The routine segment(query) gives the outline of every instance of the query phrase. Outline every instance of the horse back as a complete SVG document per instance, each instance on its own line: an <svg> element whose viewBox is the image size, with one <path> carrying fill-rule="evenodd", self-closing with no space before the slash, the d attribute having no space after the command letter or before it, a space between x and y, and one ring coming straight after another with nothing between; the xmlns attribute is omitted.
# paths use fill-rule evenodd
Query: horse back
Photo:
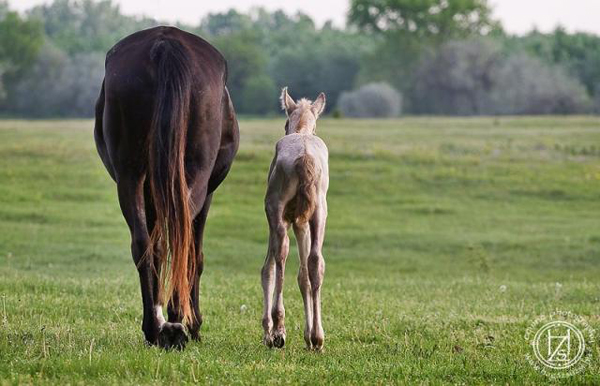
<svg viewBox="0 0 600 386"><path fill-rule="evenodd" d="M176 45L182 53L181 60L190 75L188 125L186 137L185 159L186 173L190 176L189 183L193 185L198 173L207 174L215 162L222 144L224 116L229 105L225 106L225 86L227 74L226 62L222 55L207 42L199 37L172 27L157 27L135 33L123 39L108 52L105 65L105 78L103 90L104 110L101 115L103 121L100 135L96 134L106 145L106 153L115 175L115 181L122 175L128 178L144 175L148 167L148 139L156 107L156 94L158 87L157 52L166 49L171 45Z"/></svg>

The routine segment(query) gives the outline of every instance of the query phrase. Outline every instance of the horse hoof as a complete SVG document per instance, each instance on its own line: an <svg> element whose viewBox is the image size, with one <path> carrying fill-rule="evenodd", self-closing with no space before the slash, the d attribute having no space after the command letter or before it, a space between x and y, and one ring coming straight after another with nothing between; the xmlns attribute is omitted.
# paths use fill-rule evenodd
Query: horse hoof
<svg viewBox="0 0 600 386"><path fill-rule="evenodd" d="M283 348L285 344L285 333L278 332L274 334L273 339L273 346L277 348Z"/></svg>
<svg viewBox="0 0 600 386"><path fill-rule="evenodd" d="M263 344L269 348L272 348L273 346L273 338L271 334L269 333L265 333L263 339Z"/></svg>
<svg viewBox="0 0 600 386"><path fill-rule="evenodd" d="M188 342L188 338L185 332L184 326L179 323L173 323L166 322L162 326L159 332L158 341L159 346L167 350L175 349L178 350L183 350Z"/></svg>
<svg viewBox="0 0 600 386"><path fill-rule="evenodd" d="M311 337L312 349L315 351L320 351L323 349L324 339L323 337L313 336Z"/></svg>

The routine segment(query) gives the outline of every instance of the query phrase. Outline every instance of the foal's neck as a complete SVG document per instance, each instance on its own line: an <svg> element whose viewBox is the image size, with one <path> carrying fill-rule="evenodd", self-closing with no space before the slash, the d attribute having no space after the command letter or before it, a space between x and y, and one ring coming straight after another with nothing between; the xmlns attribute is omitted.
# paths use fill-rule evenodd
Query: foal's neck
<svg viewBox="0 0 600 386"><path fill-rule="evenodd" d="M296 128L294 132L292 133L307 135L314 135L314 131L307 127L299 127L301 128Z"/></svg>

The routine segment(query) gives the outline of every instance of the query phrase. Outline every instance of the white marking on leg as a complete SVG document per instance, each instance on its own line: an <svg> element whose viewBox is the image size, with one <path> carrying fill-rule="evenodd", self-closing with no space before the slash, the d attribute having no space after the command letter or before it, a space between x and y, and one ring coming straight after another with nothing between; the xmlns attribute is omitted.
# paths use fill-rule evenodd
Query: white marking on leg
<svg viewBox="0 0 600 386"><path fill-rule="evenodd" d="M163 314L162 307L161 305L155 305L154 308L156 317L158 321L159 327L160 328L166 322Z"/></svg>

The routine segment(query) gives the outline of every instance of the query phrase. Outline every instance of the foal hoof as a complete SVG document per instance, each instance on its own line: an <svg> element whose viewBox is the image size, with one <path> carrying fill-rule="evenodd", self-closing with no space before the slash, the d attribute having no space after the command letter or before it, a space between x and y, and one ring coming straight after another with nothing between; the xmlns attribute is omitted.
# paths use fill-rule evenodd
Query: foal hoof
<svg viewBox="0 0 600 386"><path fill-rule="evenodd" d="M183 350L188 342L188 338L185 332L184 326L179 323L173 323L165 322L162 326L159 332L158 338L158 342L159 346L167 350L175 349L179 350Z"/></svg>
<svg viewBox="0 0 600 386"><path fill-rule="evenodd" d="M312 336L311 338L312 350L317 351L322 351L324 343L324 338L321 336Z"/></svg>
<svg viewBox="0 0 600 386"><path fill-rule="evenodd" d="M277 348L283 348L285 344L285 332L278 332L280 331L273 333L273 346Z"/></svg>
<svg viewBox="0 0 600 386"><path fill-rule="evenodd" d="M272 348L273 346L273 338L271 334L269 333L270 334L265 334L263 338L263 344L269 348Z"/></svg>

